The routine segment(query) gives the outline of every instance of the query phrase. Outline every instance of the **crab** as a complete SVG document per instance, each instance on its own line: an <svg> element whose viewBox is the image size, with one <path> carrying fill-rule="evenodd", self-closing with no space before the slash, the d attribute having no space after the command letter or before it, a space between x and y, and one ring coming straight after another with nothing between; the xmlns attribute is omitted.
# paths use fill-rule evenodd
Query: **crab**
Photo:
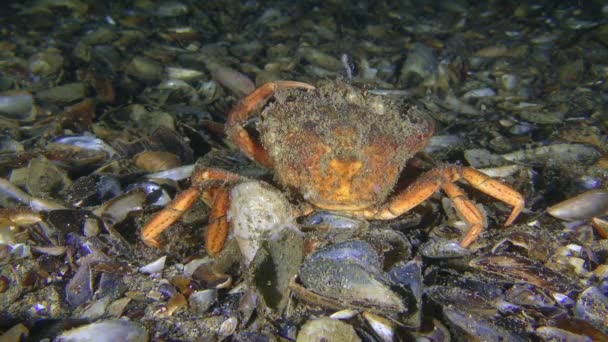
<svg viewBox="0 0 608 342"><path fill-rule="evenodd" d="M525 205L522 195L510 187L470 167L454 165L443 165L427 171L404 189L393 190L408 160L424 148L434 129L434 125L425 109L404 102L370 94L341 81L330 81L317 88L309 84L295 81L277 81L263 85L244 98L229 112L225 128L227 136L244 154L261 165L274 171L277 182L285 189L297 192L314 209L345 212L371 220L388 220L396 218L420 204L440 189L449 197L460 217L471 226L460 242L461 247L467 247L479 236L483 228L483 215L455 182L462 179L482 192L514 207L504 225L511 225ZM221 169L196 167L191 178L192 186L177 195L169 205L158 213L142 228L141 237L146 244L159 247L158 236L175 221L201 196L211 208L205 239L205 246L209 255L217 256L222 249L229 232L230 185L238 182L244 177ZM262 107L257 126L259 138L254 138L245 127L252 114ZM297 215L303 215L311 210L301 210Z"/></svg>

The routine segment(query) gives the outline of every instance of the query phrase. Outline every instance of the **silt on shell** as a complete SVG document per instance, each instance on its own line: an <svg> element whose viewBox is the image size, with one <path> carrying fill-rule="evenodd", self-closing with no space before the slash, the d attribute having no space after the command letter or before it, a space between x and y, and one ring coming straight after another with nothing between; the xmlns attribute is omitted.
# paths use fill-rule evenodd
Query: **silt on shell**
<svg viewBox="0 0 608 342"><path fill-rule="evenodd" d="M294 215L290 204L280 191L264 183L256 181L248 181L235 185L230 193L231 201L228 213L228 219L244 259L245 264L249 264L253 260L262 240L274 239L285 228L295 229Z"/></svg>

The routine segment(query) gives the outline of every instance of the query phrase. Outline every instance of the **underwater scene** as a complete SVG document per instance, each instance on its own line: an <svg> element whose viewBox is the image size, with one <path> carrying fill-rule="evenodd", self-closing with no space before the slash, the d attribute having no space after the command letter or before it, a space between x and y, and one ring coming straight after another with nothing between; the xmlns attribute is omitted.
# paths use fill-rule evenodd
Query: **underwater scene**
<svg viewBox="0 0 608 342"><path fill-rule="evenodd" d="M130 0L6 0L0 7L0 341L235 341L239 342L374 341L608 341L608 1L333 0L315 1Z"/></svg>

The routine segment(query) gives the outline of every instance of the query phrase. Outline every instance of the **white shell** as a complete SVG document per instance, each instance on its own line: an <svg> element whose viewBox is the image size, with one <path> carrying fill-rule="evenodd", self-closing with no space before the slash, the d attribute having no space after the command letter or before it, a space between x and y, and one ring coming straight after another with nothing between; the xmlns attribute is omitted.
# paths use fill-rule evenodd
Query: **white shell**
<svg viewBox="0 0 608 342"><path fill-rule="evenodd" d="M159 273L164 267L166 259L166 255L140 268L139 271L142 273L150 274Z"/></svg>
<svg viewBox="0 0 608 342"><path fill-rule="evenodd" d="M118 319L119 320L108 320L89 324L73 329L67 331L58 336L56 341L67 342L85 341L96 342L132 341L135 342L145 342L149 340L147 332L141 323Z"/></svg>
<svg viewBox="0 0 608 342"><path fill-rule="evenodd" d="M260 246L261 241L275 238L285 228L294 226L292 209L290 204L280 191L263 183L255 181L247 181L236 185L231 192L231 201L228 213L228 218L239 247L247 265L252 261Z"/></svg>

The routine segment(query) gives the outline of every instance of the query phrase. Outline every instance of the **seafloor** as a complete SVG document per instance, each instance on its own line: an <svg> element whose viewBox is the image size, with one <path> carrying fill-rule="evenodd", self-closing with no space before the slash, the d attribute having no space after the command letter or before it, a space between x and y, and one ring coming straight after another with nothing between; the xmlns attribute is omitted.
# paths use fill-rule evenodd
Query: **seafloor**
<svg viewBox="0 0 608 342"><path fill-rule="evenodd" d="M602 1L194 1L151 1L36 0L2 2L0 18L0 341L608 341L608 83L608 4ZM167 209L151 224L146 224L190 184L195 186L179 198L192 202ZM305 82L294 89L279 80ZM481 233L462 238L471 227Z"/></svg>

